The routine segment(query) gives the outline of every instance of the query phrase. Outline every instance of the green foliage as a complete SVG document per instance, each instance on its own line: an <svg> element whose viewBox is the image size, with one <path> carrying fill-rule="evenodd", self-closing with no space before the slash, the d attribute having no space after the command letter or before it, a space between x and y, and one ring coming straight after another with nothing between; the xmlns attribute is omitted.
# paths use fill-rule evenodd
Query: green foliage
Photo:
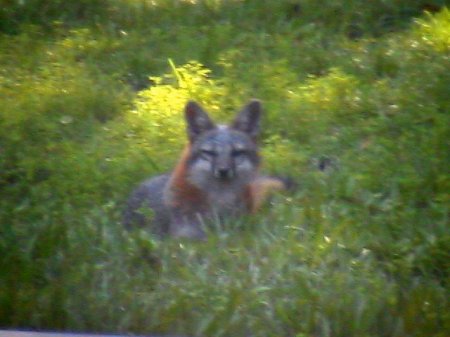
<svg viewBox="0 0 450 337"><path fill-rule="evenodd" d="M159 144L162 146L174 146L179 147L180 141L184 136L184 121L180 112L182 111L184 106L189 99L194 99L204 102L211 107L215 105L217 111L217 102L213 102L213 97L220 97L222 91L219 85L213 80L208 78L211 72L195 61L177 69L171 60L172 73L166 75L161 77L149 77L154 85L147 89L140 92L137 97L135 102L135 106L128 119L129 124L133 126L135 130L140 130L140 136L155 145Z"/></svg>
<svg viewBox="0 0 450 337"><path fill-rule="evenodd" d="M450 13L442 1L274 1L120 1L34 1L9 1L0 10L0 200L0 327L100 332L165 333L198 336L447 336L450 326L448 295L450 270L448 213L449 197L449 61ZM261 145L264 158L263 170L294 178L298 186L294 193L275 196L270 206L259 215L210 228L207 242L156 241L146 230L127 232L121 226L121 215L127 195L141 179L171 169L186 141L182 110L188 99L198 100L217 120L227 122L250 97L262 98L265 111Z"/></svg>

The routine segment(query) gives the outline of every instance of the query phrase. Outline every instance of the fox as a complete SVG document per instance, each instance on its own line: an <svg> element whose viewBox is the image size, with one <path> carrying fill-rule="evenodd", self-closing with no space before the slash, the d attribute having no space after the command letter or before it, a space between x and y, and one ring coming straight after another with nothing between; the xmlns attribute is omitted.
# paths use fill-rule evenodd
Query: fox
<svg viewBox="0 0 450 337"><path fill-rule="evenodd" d="M196 101L189 101L184 109L188 142L183 151L180 158L172 171L149 179L140 184L130 195L124 214L124 225L130 230L133 226L146 227L150 225L153 233L160 237L198 239L202 240L206 238L204 227L207 220L231 218L256 213L274 191L287 190L289 184L284 178L260 175L261 157L258 144L262 106L259 100L253 99L242 108L229 125L216 124ZM150 222L143 209L149 208L152 214Z"/></svg>

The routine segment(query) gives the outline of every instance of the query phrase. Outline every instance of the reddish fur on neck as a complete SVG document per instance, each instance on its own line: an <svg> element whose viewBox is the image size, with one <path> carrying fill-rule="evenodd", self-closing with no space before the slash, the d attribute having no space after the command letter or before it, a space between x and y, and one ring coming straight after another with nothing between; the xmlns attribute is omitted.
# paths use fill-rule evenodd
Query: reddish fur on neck
<svg viewBox="0 0 450 337"><path fill-rule="evenodd" d="M172 195L171 202L171 206L176 207L188 208L192 207L197 208L201 205L205 205L207 201L205 195L202 191L187 180L188 171L187 163L191 149L190 143L188 144L183 151L181 157L172 174L169 189Z"/></svg>

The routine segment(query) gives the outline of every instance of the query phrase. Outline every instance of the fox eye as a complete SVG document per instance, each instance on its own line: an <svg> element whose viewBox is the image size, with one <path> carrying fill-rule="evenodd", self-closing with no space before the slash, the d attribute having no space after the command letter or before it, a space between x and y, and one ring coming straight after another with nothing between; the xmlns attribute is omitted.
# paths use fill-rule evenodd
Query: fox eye
<svg viewBox="0 0 450 337"><path fill-rule="evenodd" d="M232 156L237 157L241 156L246 154L248 152L245 150L238 150L236 149L232 151Z"/></svg>
<svg viewBox="0 0 450 337"><path fill-rule="evenodd" d="M216 156L216 152L211 150L201 150L201 154L206 157L214 157Z"/></svg>

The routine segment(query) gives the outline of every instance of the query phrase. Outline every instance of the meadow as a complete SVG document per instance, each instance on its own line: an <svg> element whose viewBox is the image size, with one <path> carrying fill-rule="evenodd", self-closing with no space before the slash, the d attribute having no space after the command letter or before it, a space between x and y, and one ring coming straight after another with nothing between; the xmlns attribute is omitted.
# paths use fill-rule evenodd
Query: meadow
<svg viewBox="0 0 450 337"><path fill-rule="evenodd" d="M445 337L450 335L449 281L450 267L449 191L450 89L450 11L445 0L376 0L368 2L352 0L196 0L82 0L73 2L58 0L0 1L0 328L81 332L246 337ZM145 229L126 231L120 222L127 196L142 179L172 169L186 141L183 107L190 98L200 102L216 120L228 121L250 98L262 99L264 110L261 143L265 172L292 177L298 188L293 192L277 194L259 215L210 227L207 241L157 240Z"/></svg>

